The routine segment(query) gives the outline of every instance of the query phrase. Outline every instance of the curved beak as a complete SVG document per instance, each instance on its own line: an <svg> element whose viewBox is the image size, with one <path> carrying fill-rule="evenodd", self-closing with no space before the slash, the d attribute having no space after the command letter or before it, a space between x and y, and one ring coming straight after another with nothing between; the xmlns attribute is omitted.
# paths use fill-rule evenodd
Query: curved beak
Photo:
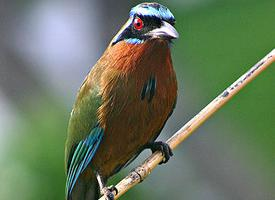
<svg viewBox="0 0 275 200"><path fill-rule="evenodd" d="M175 39L179 38L179 33L177 31L172 25L165 21L162 21L162 26L159 28L155 29L151 31L146 34L148 36L150 36L154 38L162 38Z"/></svg>

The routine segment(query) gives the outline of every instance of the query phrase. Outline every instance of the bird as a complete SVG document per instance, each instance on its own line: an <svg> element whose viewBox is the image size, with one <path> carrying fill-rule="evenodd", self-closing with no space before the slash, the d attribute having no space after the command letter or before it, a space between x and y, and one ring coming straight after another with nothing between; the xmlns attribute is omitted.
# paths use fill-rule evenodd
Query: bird
<svg viewBox="0 0 275 200"><path fill-rule="evenodd" d="M171 53L172 42L180 36L175 27L175 17L167 7L158 3L141 3L132 8L129 13L129 18L111 41L102 55L87 75L79 90L69 119L67 137L65 144L65 160L66 182L65 200L75 200L98 199L100 194L105 196L107 200L112 200L118 191L114 186L106 187L108 179L130 163L145 149L150 149L154 152L161 151L164 158L161 164L166 163L173 154L172 150L167 143L160 141L155 141L175 108L178 90L176 75L172 62Z"/></svg>

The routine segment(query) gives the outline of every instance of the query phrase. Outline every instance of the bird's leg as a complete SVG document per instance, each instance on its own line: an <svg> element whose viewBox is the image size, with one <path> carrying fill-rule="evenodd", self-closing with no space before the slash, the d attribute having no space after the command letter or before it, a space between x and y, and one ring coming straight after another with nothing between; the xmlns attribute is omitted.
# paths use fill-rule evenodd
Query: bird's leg
<svg viewBox="0 0 275 200"><path fill-rule="evenodd" d="M158 164L163 164L168 162L168 161L173 155L172 149L170 147L167 143L160 141L156 141L158 142L154 142L148 143L149 144L145 145L145 148L150 148L153 154L156 151L161 151L164 157L163 161Z"/></svg>
<svg viewBox="0 0 275 200"><path fill-rule="evenodd" d="M114 200L114 196L113 191L115 191L115 194L118 194L118 191L116 187L114 186L106 187L106 184L102 176L97 172L96 171L96 176L100 189L100 193L105 196L106 200Z"/></svg>

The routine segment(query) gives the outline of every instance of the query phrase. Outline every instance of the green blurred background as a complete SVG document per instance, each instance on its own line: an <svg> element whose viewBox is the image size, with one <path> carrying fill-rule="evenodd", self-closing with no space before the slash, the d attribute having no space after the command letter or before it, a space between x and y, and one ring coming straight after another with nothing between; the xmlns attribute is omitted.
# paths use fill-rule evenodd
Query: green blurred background
<svg viewBox="0 0 275 200"><path fill-rule="evenodd" d="M114 1L86 0L74 1L50 0L46 1L15 0L0 2L0 167L0 199L7 200L15 199L32 200L64 199L64 144L68 119L77 90L86 74L102 53L113 36L127 19L130 8L140 2L122 0ZM275 200L275 77L275 64L262 74L231 101L176 150L175 155L167 165L157 168L144 182L128 192L122 199L135 199L232 200ZM275 47L275 0L171 0L159 2L170 8L177 20L176 26L180 34L180 39L174 42L172 53L179 84L179 98L175 112L165 127L159 139L165 140L177 130L212 99L253 65L261 58ZM114 184L150 153L146 151L131 165L111 180Z"/></svg>

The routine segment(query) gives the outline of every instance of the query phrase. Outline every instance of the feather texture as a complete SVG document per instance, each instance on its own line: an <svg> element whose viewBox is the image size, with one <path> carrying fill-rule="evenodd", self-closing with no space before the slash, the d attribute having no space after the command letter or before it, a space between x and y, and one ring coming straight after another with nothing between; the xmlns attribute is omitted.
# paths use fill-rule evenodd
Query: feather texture
<svg viewBox="0 0 275 200"><path fill-rule="evenodd" d="M146 146L157 138L174 108L177 96L177 85L176 76L172 64L170 48L170 41L176 37L168 37L170 32L175 33L176 31L173 27L175 20L168 8L156 3L143 3L133 8L130 12L130 18L110 43L108 47L89 73L83 83L78 93L69 122L65 151L65 163L67 171L66 196L67 200L76 199L83 200L97 198L99 193L95 192L97 186L95 172L99 174L103 182L133 160ZM141 34L133 29L132 22L138 14L147 26ZM150 37L146 34L156 29L160 31L165 24L167 36Z"/></svg>
<svg viewBox="0 0 275 200"><path fill-rule="evenodd" d="M102 104L98 110L98 119L101 127L103 127L106 133L99 148L91 164L105 177L111 176L124 166L138 151L142 150L143 146L157 137L173 108L177 94L177 86L175 73L172 67L172 63L170 53L169 43L164 40L150 40L138 45L133 45L125 42L121 42L109 47L96 65L94 69L99 68L104 69L101 75L100 88L100 95L102 99ZM141 94L145 83L149 83L147 95L147 101L141 101ZM158 82L155 88L156 82L152 80L152 76Z"/></svg>
<svg viewBox="0 0 275 200"><path fill-rule="evenodd" d="M154 140L159 134L174 107L177 95L177 85L175 73L172 67L169 42L164 40L155 39L143 42L143 44L135 45L124 42L120 42L113 46L110 45L88 75L79 92L71 117L69 124L68 137L66 145L66 163L69 163L68 169L68 194L73 193L72 189L79 179L96 180L90 170L99 172L105 180L117 172L129 162L129 160L139 154L146 144ZM100 139L94 140L90 134L97 125L103 130L100 135ZM149 85L146 95L147 101L141 100L141 94L145 84ZM74 158L84 162L75 164ZM84 159L88 152L90 146L90 156ZM77 144L76 151L72 148ZM97 151L94 145L98 146ZM83 152L87 152L84 157ZM71 154L71 157L72 161L69 160Z"/></svg>
<svg viewBox="0 0 275 200"><path fill-rule="evenodd" d="M68 199L71 194L73 189L76 182L81 174L86 168L90 163L102 139L103 135L103 129L99 127L95 127L87 138L79 142L74 152L73 153L72 159L69 166L66 184L66 195Z"/></svg>
<svg viewBox="0 0 275 200"><path fill-rule="evenodd" d="M166 7L157 3L142 3L144 4L140 4L132 8L130 12L130 16L139 15L154 17L161 19L165 21L169 21L174 22L175 20L174 16L173 15L170 10Z"/></svg>

